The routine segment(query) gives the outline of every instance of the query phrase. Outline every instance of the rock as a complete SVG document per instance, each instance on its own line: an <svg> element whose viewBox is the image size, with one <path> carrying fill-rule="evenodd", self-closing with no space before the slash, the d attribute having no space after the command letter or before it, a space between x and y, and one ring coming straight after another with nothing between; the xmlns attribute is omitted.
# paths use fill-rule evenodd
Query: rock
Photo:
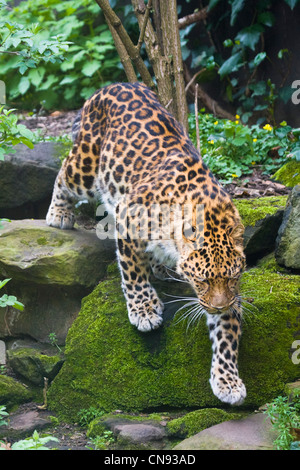
<svg viewBox="0 0 300 470"><path fill-rule="evenodd" d="M64 231L47 226L44 220L21 220L3 224L4 228L0 231L0 279L13 278L7 286L8 293L12 293L26 306L23 312L18 311L11 307L5 313L0 315L0 337L7 337L28 336L42 342L49 342L49 333L56 333L58 344L63 344L69 327L79 312L82 298L90 292L105 275L109 263L115 259L115 243L111 240L99 240L93 230L78 229Z"/></svg>
<svg viewBox="0 0 300 470"><path fill-rule="evenodd" d="M51 381L58 373L63 363L63 361L59 355L49 356L41 353L35 349L29 348L21 348L19 349L9 350L7 354L8 356L8 365L17 375L23 377L27 381L35 385L40 386L44 386L44 377L48 378Z"/></svg>
<svg viewBox="0 0 300 470"><path fill-rule="evenodd" d="M0 404L6 406L7 410L9 411L19 404L28 402L32 397L32 395L28 388L23 385L12 378L4 375L0 375Z"/></svg>
<svg viewBox="0 0 300 470"><path fill-rule="evenodd" d="M240 419L241 415L237 413L229 413L223 410L215 408L209 408L207 409L202 409L190 412L186 414L182 417L174 419L167 424L167 430L169 435L173 437L189 437L205 429L220 423L226 421L233 419Z"/></svg>
<svg viewBox="0 0 300 470"><path fill-rule="evenodd" d="M40 431L45 428L51 426L51 421L49 417L50 413L49 412L34 410L20 410L9 416L9 422L7 426L0 427L0 437L1 439L5 438L9 440L17 440L31 436L34 431Z"/></svg>
<svg viewBox="0 0 300 470"><path fill-rule="evenodd" d="M123 450L130 449L128 450L162 449L169 441L165 429L165 424L161 424L161 419L158 414L146 416L126 415L111 413L94 419L88 426L87 436L90 438L105 435L105 432L110 431L113 433L115 441L113 448Z"/></svg>
<svg viewBox="0 0 300 470"><path fill-rule="evenodd" d="M20 144L15 147L16 152L10 155L6 155L4 161L0 161L0 185L1 189L0 200L0 211L2 216L14 218L15 208L22 207L24 219L24 214L28 209L28 204L37 203L46 199L48 204L52 194L55 179L60 167L60 162L59 158L65 156L69 148L69 144L50 142L43 142L35 145L33 149L29 149L26 145ZM32 214L27 213L27 216L37 216Z"/></svg>
<svg viewBox="0 0 300 470"><path fill-rule="evenodd" d="M291 160L280 168L273 176L273 178L288 187L294 187L295 185L300 184L300 163L299 161Z"/></svg>
<svg viewBox="0 0 300 470"><path fill-rule="evenodd" d="M174 304L167 304L164 316L164 323L160 329L144 334L140 332L129 323L125 304L120 285L119 275L115 273L99 284L93 292L83 300L81 310L68 333L65 352L65 363L49 388L48 401L50 408L68 419L76 419L84 401L86 409L91 406L107 411L118 409L129 411L167 407L220 407L218 399L213 395L208 382L210 373L211 347L204 317L196 325L188 329L184 321L178 322L178 316L174 318ZM291 359L291 346L299 336L300 300L299 277L295 275L282 275L271 269L254 268L244 274L242 287L246 303L245 319L239 357L239 370L247 388L246 406L257 407L280 394L286 383L299 377L299 367ZM182 283L160 283L161 298L164 291L174 295L187 295Z"/></svg>
<svg viewBox="0 0 300 470"><path fill-rule="evenodd" d="M183 441L174 447L175 451L190 450L272 450L274 441L278 435L274 430L270 421L264 414L253 414L241 420L235 421L228 421L209 428Z"/></svg>
<svg viewBox="0 0 300 470"><path fill-rule="evenodd" d="M165 432L163 428L149 424L144 424L138 423L136 424L125 424L117 426L115 429L117 433L117 439L118 447L124 449L147 449L151 448L156 449L161 448L163 443L161 442L165 436Z"/></svg>
<svg viewBox="0 0 300 470"><path fill-rule="evenodd" d="M300 185L296 185L293 189L288 199L282 222L281 226L280 226L276 243L276 257L278 264L279 264L288 268L296 269L300 270Z"/></svg>
<svg viewBox="0 0 300 470"><path fill-rule="evenodd" d="M6 364L6 347L5 342L0 340L0 366Z"/></svg>
<svg viewBox="0 0 300 470"><path fill-rule="evenodd" d="M239 211L243 223L245 227L244 242L244 247L247 258L257 258L265 254L270 252L275 248L275 244L277 233L282 221L284 209L287 201L287 196L273 196L271 197L264 197L253 199L234 200L235 205Z"/></svg>

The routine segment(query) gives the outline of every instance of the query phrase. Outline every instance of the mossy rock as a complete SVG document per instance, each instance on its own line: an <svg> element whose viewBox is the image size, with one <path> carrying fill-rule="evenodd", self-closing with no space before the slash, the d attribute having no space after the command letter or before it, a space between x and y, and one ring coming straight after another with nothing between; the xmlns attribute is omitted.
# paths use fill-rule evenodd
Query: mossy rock
<svg viewBox="0 0 300 470"><path fill-rule="evenodd" d="M300 184L300 163L299 161L291 160L280 168L273 176L274 179L288 187L293 187L298 184Z"/></svg>
<svg viewBox="0 0 300 470"><path fill-rule="evenodd" d="M244 249L248 260L252 258L256 259L271 251L275 248L276 239L278 231L282 222L284 211L288 196L272 196L250 199L234 200L234 203L238 210L245 228L244 239Z"/></svg>
<svg viewBox="0 0 300 470"><path fill-rule="evenodd" d="M167 430L169 435L174 437L183 438L189 437L203 430L220 423L226 421L233 419L240 419L242 415L237 413L229 413L221 409L215 408L207 408L193 411L187 414L182 417L175 419L167 423Z"/></svg>
<svg viewBox="0 0 300 470"><path fill-rule="evenodd" d="M249 199L234 199L233 201L240 214L243 223L245 227L250 226L255 226L257 222L269 216L275 215L279 210L284 210L288 196L271 196L269 197L264 197Z"/></svg>
<svg viewBox="0 0 300 470"><path fill-rule="evenodd" d="M0 375L0 405L6 405L7 411L11 411L20 404L25 403L31 400L32 394L29 389L22 384L18 382L12 378L4 375Z"/></svg>
<svg viewBox="0 0 300 470"><path fill-rule="evenodd" d="M12 368L14 372L21 376L29 382L40 387L44 385L44 376L50 380L51 380L57 375L63 363L62 359L58 355L50 356L41 353L35 349L31 348L21 348L19 349L7 351L8 361L8 365Z"/></svg>
<svg viewBox="0 0 300 470"><path fill-rule="evenodd" d="M115 259L115 243L111 240L98 240L95 231L81 228L70 230L61 230L47 226L45 220L28 220L16 220L9 223L4 222L1 232L0 261L0 274L5 273L6 277L10 277L17 281L35 283L41 285L69 286L79 288L93 288L106 273L107 265Z"/></svg>
<svg viewBox="0 0 300 470"><path fill-rule="evenodd" d="M158 330L145 334L138 331L128 321L126 307L121 289L119 276L115 275L99 284L93 292L83 300L81 311L69 331L65 351L66 361L51 385L48 396L49 407L68 420L76 420L79 409L91 407L106 411L118 409L125 411L161 408L216 407L222 405L213 394L209 385L211 346L204 317L196 326L188 328L185 322L179 322L169 304L166 308L164 325ZM278 273L261 267L249 270L243 277L243 289L251 305L247 304L240 354L239 368L248 392L245 406L258 407L282 392L285 384L299 377L299 365L294 364L291 359L292 344L299 336L300 294L299 289L300 285L299 276ZM182 283L160 285L160 290L179 295L182 291ZM250 315L248 307L254 311Z"/></svg>

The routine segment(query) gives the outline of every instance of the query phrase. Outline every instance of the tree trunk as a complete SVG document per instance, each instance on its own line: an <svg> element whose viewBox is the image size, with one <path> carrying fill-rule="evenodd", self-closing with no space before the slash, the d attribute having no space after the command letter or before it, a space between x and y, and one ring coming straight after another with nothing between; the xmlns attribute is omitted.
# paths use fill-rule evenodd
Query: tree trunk
<svg viewBox="0 0 300 470"><path fill-rule="evenodd" d="M183 68L177 12L177 0L149 0L146 6L144 0L131 0L139 24L140 32L139 43L135 46L124 28L121 21L111 7L108 0L96 0L103 12L114 40L115 44L126 74L129 81L137 81L137 76L135 70L139 73L144 83L152 88L155 87L153 80L140 55L141 44L145 42L146 49L156 80L158 97L160 101L178 120L188 131L188 111L184 85ZM153 19L155 30L149 16L151 7L153 10Z"/></svg>

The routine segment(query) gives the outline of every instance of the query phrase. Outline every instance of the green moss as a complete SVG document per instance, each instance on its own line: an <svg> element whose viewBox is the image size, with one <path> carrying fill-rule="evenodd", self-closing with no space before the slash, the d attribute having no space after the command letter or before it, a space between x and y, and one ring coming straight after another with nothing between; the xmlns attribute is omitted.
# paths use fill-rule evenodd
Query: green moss
<svg viewBox="0 0 300 470"><path fill-rule="evenodd" d="M189 437L199 432L212 426L228 420L239 419L241 418L241 415L236 413L229 413L223 410L215 408L211 408L209 409L202 409L198 410L188 413L184 416L173 420L167 424L167 428L168 434L174 437L178 437L183 438Z"/></svg>
<svg viewBox="0 0 300 470"><path fill-rule="evenodd" d="M65 419L76 420L78 410L92 406L107 412L117 409L132 411L160 408L194 408L223 406L213 394L209 385L211 346L204 317L195 327L187 328L186 323L173 320L174 310L166 307L164 326L158 330L145 334L139 332L129 323L119 278L116 276L101 283L82 303L82 309L69 331L65 349L66 361L60 372L53 382L48 394L49 407ZM299 276L278 273L261 267L248 271L243 278L243 291L246 297L245 316L240 352L239 368L248 393L244 406L257 407L278 395L286 384L299 376L299 367L291 361L291 346L299 334L300 299L299 286ZM178 283L165 285L161 290L182 295L182 287Z"/></svg>
<svg viewBox="0 0 300 470"><path fill-rule="evenodd" d="M277 171L273 176L275 180L283 184L288 187L293 187L298 184L300 184L300 163L299 161L291 160L278 170Z"/></svg>
<svg viewBox="0 0 300 470"><path fill-rule="evenodd" d="M14 372L21 376L29 382L39 386L44 386L44 376L52 380L58 372L62 364L62 359L58 356L49 356L41 353L37 350L32 348L21 348L14 350L9 350L7 354L9 366L14 370Z"/></svg>
<svg viewBox="0 0 300 470"><path fill-rule="evenodd" d="M12 411L16 406L22 403L28 402L32 397L32 393L23 385L12 378L4 375L0 375L0 404L5 405L8 411Z"/></svg>
<svg viewBox="0 0 300 470"><path fill-rule="evenodd" d="M252 199L234 199L233 201L240 214L242 221L245 226L254 226L256 222L264 218L268 215L272 215L276 213L279 209L284 209L287 201L287 196L274 196L270 197L264 197Z"/></svg>
<svg viewBox="0 0 300 470"><path fill-rule="evenodd" d="M37 244L40 245L46 245L48 242L46 238L44 237L41 237L37 238Z"/></svg>
<svg viewBox="0 0 300 470"><path fill-rule="evenodd" d="M287 274L291 273L288 271L283 267L279 266L277 262L275 257L274 252L272 252L264 257L258 261L257 266L261 269L266 272L266 271L280 273L289 273Z"/></svg>

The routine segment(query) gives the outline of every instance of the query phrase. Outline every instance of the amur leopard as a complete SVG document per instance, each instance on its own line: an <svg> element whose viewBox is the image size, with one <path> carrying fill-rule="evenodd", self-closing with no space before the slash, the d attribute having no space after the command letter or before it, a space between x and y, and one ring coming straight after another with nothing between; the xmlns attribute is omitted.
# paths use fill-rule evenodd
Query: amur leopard
<svg viewBox="0 0 300 470"><path fill-rule="evenodd" d="M72 209L74 201L82 199L101 200L123 230L117 231L117 255L130 322L143 332L158 328L162 322L164 306L150 282L150 275L152 271L161 277L168 268L190 284L196 295L194 302L196 308L205 313L213 351L210 382L213 392L221 401L232 404L241 404L246 396L246 389L239 376L237 363L242 311L239 293L239 282L245 263L243 248L243 227L238 213L229 196L206 166L183 128L159 102L154 92L140 83L115 83L96 91L85 103L76 120L74 130L75 141L69 155L64 161L56 180L51 204L46 219L48 225L64 229L71 229L75 221ZM202 207L201 234L196 244L194 238L184 234L180 237L175 237L173 231L168 239L157 239L151 235L145 238L133 237L131 230L123 236L128 217L132 228L141 224L141 213L132 209L138 206L147 211L154 207L192 207L192 232L196 230L195 207ZM158 218L161 228L163 224L161 214ZM127 218L124 217L124 207L127 208Z"/></svg>

